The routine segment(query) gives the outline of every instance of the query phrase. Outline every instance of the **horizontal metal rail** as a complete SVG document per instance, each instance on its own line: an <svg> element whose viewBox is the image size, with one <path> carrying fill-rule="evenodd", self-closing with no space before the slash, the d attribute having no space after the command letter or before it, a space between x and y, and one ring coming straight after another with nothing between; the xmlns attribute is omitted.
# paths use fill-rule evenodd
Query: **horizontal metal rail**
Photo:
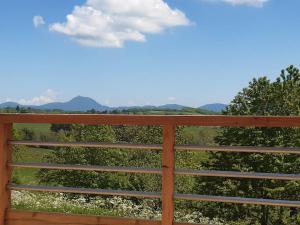
<svg viewBox="0 0 300 225"><path fill-rule="evenodd" d="M13 185L9 187L12 190L22 191L20 190L29 191L50 192L67 193L82 194L103 195L121 196L128 197L151 198L161 198L161 194L157 192L151 192L131 191L116 190L100 189L79 188L63 187L59 187L41 186L21 185Z"/></svg>
<svg viewBox="0 0 300 225"><path fill-rule="evenodd" d="M269 153L290 154L300 154L300 148L292 147L260 147L232 146L207 146L187 145L179 145L175 146L175 149L181 151L187 151L185 150L192 151L200 151L221 152L231 152L250 153Z"/></svg>
<svg viewBox="0 0 300 225"><path fill-rule="evenodd" d="M116 172L133 173L154 174L159 174L163 173L161 169L151 168L147 168L127 167L120 167L100 166L80 165L57 164L38 163L10 163L9 166L19 168L29 168L44 169L65 170L74 170L87 171L108 172Z"/></svg>
<svg viewBox="0 0 300 225"><path fill-rule="evenodd" d="M287 174L269 173L265 173L247 172L229 171L225 171L205 170L194 170L184 169L180 169L175 171L176 176L177 175L183 175L198 176L217 177L238 178L260 179L284 180L291 180L300 181L300 175L298 174Z"/></svg>
<svg viewBox="0 0 300 225"><path fill-rule="evenodd" d="M300 154L300 148L288 147L257 147L235 146L210 146L188 145L176 145L174 149L181 151L199 151L222 152L230 152L253 153L269 153L290 154ZM28 141L10 141L9 143L13 145L41 146L58 147L80 147L103 148L111 148L134 149L141 149L158 150L162 150L162 145L154 145L138 144L116 143L110 143L88 142L50 142Z"/></svg>
<svg viewBox="0 0 300 225"><path fill-rule="evenodd" d="M152 168L148 168L126 167L94 166L86 165L78 165L58 164L36 163L10 163L9 166L16 168L30 168L43 169L66 170L93 171L102 172L117 172L132 173L153 174L157 174L162 175L162 169ZM214 177L243 178L256 179L288 180L293 180L300 181L300 175L296 174L287 174L265 173L246 172L230 171L225 171L203 170L195 170L183 169L175 170L175 174L178 175L203 176Z"/></svg>
<svg viewBox="0 0 300 225"><path fill-rule="evenodd" d="M60 147L81 147L102 148L114 148L131 149L160 150L162 150L162 145L155 145L137 144L117 143L109 143L89 142L49 142L29 141L10 141L9 143L13 145L18 145L35 146L39 146Z"/></svg>
<svg viewBox="0 0 300 225"><path fill-rule="evenodd" d="M13 140L8 143L14 145L37 146L62 147L80 147L103 148L110 148L133 149L158 150L162 150L162 145L156 144L139 144L117 143L110 143L88 142L50 142L28 141L19 141ZM200 151L223 152L230 152L253 153L269 153L290 154L300 154L300 148L292 147L262 147L230 146L210 146L188 145L176 145L174 149L181 151Z"/></svg>
<svg viewBox="0 0 300 225"><path fill-rule="evenodd" d="M273 206L279 206L296 208L300 208L300 201L279 200L267 199L246 198L236 197L230 197L214 196L204 195L184 194L175 194L175 199L180 200L189 200L196 201L215 202L225 203L246 204L258 205Z"/></svg>
<svg viewBox="0 0 300 225"><path fill-rule="evenodd" d="M114 190L100 189L76 188L62 187L51 187L41 186L19 185L13 185L9 188L12 190L16 190L21 191L21 190L30 191L53 192L64 193L87 194L100 195L106 195L119 196L130 197L153 198L161 198L161 194L157 192L151 192L129 191ZM188 200L197 201L216 202L229 203L242 204L263 205L274 206L278 206L289 207L300 208L300 201L277 200L269 199L244 198L238 197L231 197L213 196L205 195L183 194L175 194L174 198L178 200Z"/></svg>

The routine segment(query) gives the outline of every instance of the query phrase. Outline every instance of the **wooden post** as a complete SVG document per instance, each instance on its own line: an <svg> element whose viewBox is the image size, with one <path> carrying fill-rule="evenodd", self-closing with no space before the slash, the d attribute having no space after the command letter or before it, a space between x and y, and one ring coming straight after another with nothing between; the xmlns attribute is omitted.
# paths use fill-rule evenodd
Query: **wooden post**
<svg viewBox="0 0 300 225"><path fill-rule="evenodd" d="M163 169L162 180L162 225L173 225L174 217L174 180L175 158L175 153L174 149L175 139L175 126L171 125L165 125L163 128L163 148L162 165Z"/></svg>
<svg viewBox="0 0 300 225"><path fill-rule="evenodd" d="M12 158L12 154L11 147L8 142L12 137L12 124L2 123L0 123L0 225L5 225L5 217L6 211L10 206L11 193L7 186L10 182L11 178L11 170L8 166L8 162L10 162Z"/></svg>

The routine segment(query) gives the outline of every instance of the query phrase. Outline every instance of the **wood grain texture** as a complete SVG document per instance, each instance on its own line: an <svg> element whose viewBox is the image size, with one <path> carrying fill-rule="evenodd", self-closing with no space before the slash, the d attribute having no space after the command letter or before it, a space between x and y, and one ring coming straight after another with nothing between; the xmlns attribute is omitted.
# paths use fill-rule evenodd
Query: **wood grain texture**
<svg viewBox="0 0 300 225"><path fill-rule="evenodd" d="M213 115L125 115L79 114L0 114L0 120L3 123L58 123L67 124L69 123L97 125L103 124L104 125L172 125L176 126L180 125L197 126L221 126L244 127L300 127L300 116L235 116Z"/></svg>
<svg viewBox="0 0 300 225"><path fill-rule="evenodd" d="M56 213L34 212L29 212L14 210L9 210L6 215L7 221L6 225L161 225L161 221L150 220L134 219L125 218L105 217L98 216L76 215L64 214ZM173 223L176 225L192 225L189 223ZM198 225L205 225L203 224L195 224Z"/></svg>
<svg viewBox="0 0 300 225"><path fill-rule="evenodd" d="M57 213L30 212L25 212L13 210L9 210L7 214L7 221L6 225L65 225L160 225L160 221L139 220L133 219L120 218L106 217L90 216L82 215L69 215Z"/></svg>
<svg viewBox="0 0 300 225"><path fill-rule="evenodd" d="M11 147L9 144L8 140L12 138L12 124L6 124L0 123L0 225L5 225L5 215L6 211L10 206L10 198L11 196L10 191L7 187L10 182L11 176L11 169L8 165L8 162L10 162L12 158L12 154Z"/></svg>
<svg viewBox="0 0 300 225"><path fill-rule="evenodd" d="M171 125L167 125L163 127L163 146L162 167L163 171L162 180L162 225L172 225L174 218L174 180L175 174L174 176L175 166L175 152L174 148L175 140L175 127Z"/></svg>

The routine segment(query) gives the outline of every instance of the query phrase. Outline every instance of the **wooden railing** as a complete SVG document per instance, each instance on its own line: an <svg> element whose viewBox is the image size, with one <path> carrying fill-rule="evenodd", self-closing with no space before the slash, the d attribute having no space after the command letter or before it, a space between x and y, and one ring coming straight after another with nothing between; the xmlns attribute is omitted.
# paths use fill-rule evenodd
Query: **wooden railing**
<svg viewBox="0 0 300 225"><path fill-rule="evenodd" d="M124 224L129 225L174 225L174 199L187 200L230 203L293 207L300 208L300 201L281 200L215 196L188 194L174 193L174 175L224 177L283 180L300 180L300 174L283 174L229 171L214 171L181 169L175 170L175 151L210 151L260 153L300 154L300 148L271 147L247 147L219 146L215 147L203 146L197 146L175 145L175 128L182 125L193 126L251 127L300 127L300 117L264 117L242 116L162 116L124 115L64 115L16 114L0 114L0 225L39 225L67 224L110 225ZM103 195L111 195L150 198L158 198L162 200L162 221L154 221L118 218L72 215L49 213L16 211L10 208L11 190L19 190L72 193ZM146 145L99 143L72 143L50 142L18 141L12 139L12 123L51 123L97 125L152 125L163 126L163 145ZM141 149L151 149L162 150L162 170L158 168L149 169L130 167L111 167L68 165L36 163L18 163L12 162L12 145L45 146L73 146L108 148ZM155 174L162 174L162 193L152 192L129 191L94 189L62 187L55 187L16 185L11 183L12 171L15 167L22 168L38 168L61 170L98 171Z"/></svg>

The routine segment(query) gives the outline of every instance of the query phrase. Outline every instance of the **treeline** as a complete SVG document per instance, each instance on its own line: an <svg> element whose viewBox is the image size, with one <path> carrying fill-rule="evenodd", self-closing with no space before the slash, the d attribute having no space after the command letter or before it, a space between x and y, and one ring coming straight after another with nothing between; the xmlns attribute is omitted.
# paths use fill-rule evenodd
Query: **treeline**
<svg viewBox="0 0 300 225"><path fill-rule="evenodd" d="M66 111L57 109L49 110L45 110L37 109L30 107L18 106L16 107L10 107L0 108L0 113L27 113L50 114L63 114L61 113L68 114L126 114L151 115L155 114L166 115L178 115L197 114L201 114L205 115L212 114L219 114L218 112L210 111L202 109L196 108L185 108L176 110L174 109L169 109L149 108L145 108L141 107L125 109L115 109L108 111L109 110L99 111L93 109L85 111Z"/></svg>

